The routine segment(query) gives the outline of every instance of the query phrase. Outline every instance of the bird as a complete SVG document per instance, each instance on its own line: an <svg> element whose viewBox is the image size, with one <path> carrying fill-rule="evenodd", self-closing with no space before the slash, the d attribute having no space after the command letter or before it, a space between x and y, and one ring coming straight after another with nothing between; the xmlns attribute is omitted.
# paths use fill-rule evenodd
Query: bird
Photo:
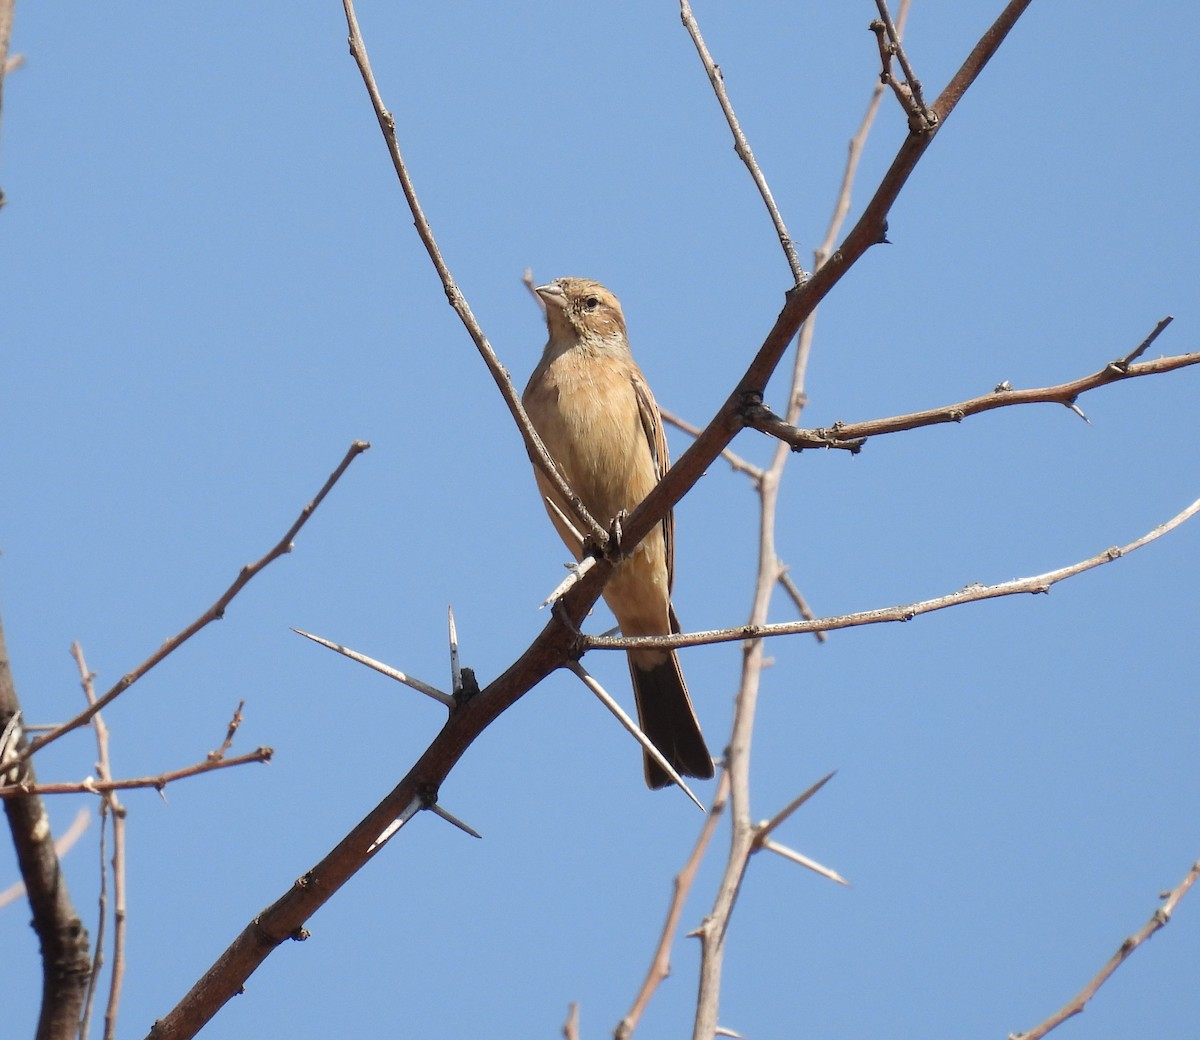
<svg viewBox="0 0 1200 1040"><path fill-rule="evenodd" d="M590 279L562 277L533 289L544 304L549 338L521 398L530 421L566 481L594 518L605 527L634 510L656 485L670 464L659 407L630 349L625 318L618 298L601 284ZM680 775L706 779L713 777L713 763L690 698L677 655L673 650L647 649L627 652L640 729ZM674 564L673 517L669 512L617 567L602 593L624 637L657 636L678 633L681 629L671 602ZM578 561L583 559L587 547L565 517L570 515L567 504L537 465L533 466L537 485L557 532ZM649 788L661 788L673 783L662 767L644 752L644 776Z"/></svg>

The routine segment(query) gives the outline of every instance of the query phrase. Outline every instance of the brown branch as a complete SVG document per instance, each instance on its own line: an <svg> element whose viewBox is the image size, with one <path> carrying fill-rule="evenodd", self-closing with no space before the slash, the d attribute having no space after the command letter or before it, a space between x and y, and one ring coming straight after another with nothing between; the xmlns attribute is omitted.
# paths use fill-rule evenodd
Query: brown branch
<svg viewBox="0 0 1200 1040"><path fill-rule="evenodd" d="M208 761L221 761L232 746L235 735L243 720L242 711L245 704L245 700L240 700L228 726L224 740L218 748L208 753L207 757Z"/></svg>
<svg viewBox="0 0 1200 1040"><path fill-rule="evenodd" d="M1124 546L1112 547L1076 563L1034 576L991 585L972 584L955 593L913 603L805 621L770 624L751 624L723 629L666 636L633 638L581 635L580 642L585 650L667 649L764 638L818 631L829 631L887 622L906 622L920 615L956 606L1014 595L1047 593L1053 585L1087 571L1116 561L1173 530L1200 511L1200 498L1172 518Z"/></svg>
<svg viewBox="0 0 1200 1040"><path fill-rule="evenodd" d="M802 618L809 621L815 620L816 616L805 598L785 568L781 568L778 579L780 585L792 600ZM828 640L825 631L816 631L814 635L820 644Z"/></svg>
<svg viewBox="0 0 1200 1040"><path fill-rule="evenodd" d="M1183 880L1175 889L1162 894L1164 904L1156 909L1145 925L1135 934L1125 939L1111 958L1089 983L1069 1002L1060 1010L1030 1031L1017 1034L1010 1034L1010 1040L1038 1040L1066 1020L1084 1011L1086 1006L1100 988L1131 955L1154 934L1168 924L1176 907L1200 876L1200 862L1195 862Z"/></svg>
<svg viewBox="0 0 1200 1040"><path fill-rule="evenodd" d="M622 531L627 544L636 545L663 516L681 500L743 426L746 405L761 402L765 386L797 331L831 290L872 246L884 240L887 214L905 183L968 87L977 78L1031 0L1012 0L989 28L932 107L939 123L928 131L908 134L857 223L826 263L803 284L789 291L785 305L738 384L696 441L682 455L646 499L626 520ZM583 584L584 595L591 586Z"/></svg>
<svg viewBox="0 0 1200 1040"><path fill-rule="evenodd" d="M394 118L384 104L373 73L352 0L342 0L349 32L349 49L364 82L419 236L441 281L448 301L476 346L514 419L533 464L541 469L586 528L596 544L602 546L608 543L608 533L590 514L559 471L526 414L517 391L456 283L441 253L419 200L399 146Z"/></svg>
<svg viewBox="0 0 1200 1040"><path fill-rule="evenodd" d="M274 547L259 560L243 567L234 581L211 607L184 629L168 639L152 654L132 671L127 673L110 689L84 711L30 743L20 757L23 761L53 741L89 722L96 713L106 707L126 690L208 624L222 618L230 602L255 576L276 559L290 551L295 537L356 457L370 447L369 442L355 441L315 497L301 511L297 519Z"/></svg>
<svg viewBox="0 0 1200 1040"><path fill-rule="evenodd" d="M100 917L86 1002L80 1029L80 1037L86 1037L95 992L103 962L103 945L107 912L107 871L104 864L104 822L111 813L113 832L112 878L113 882L113 960L105 1019L104 1040L113 1040L126 963L127 906L126 867L126 809L111 789L101 797L101 872ZM102 782L112 780L109 731L101 713L97 713L91 721L97 743L97 772ZM81 685L88 704L95 704L94 675L88 668L81 648L76 641L70 649L81 676Z"/></svg>
<svg viewBox="0 0 1200 1040"><path fill-rule="evenodd" d="M332 850L283 895L252 919L185 996L150 1032L156 1040L191 1036L242 988L247 978L283 942L302 935L305 921L382 848L378 840L402 814L434 802L441 782L480 733L536 683L580 651L576 630L597 598L615 563L605 556L555 604L555 615L519 658L478 694L458 703L441 731L397 786ZM712 422L624 525L624 545L635 545L690 488L742 426L741 413L746 400L758 397L796 331L820 301L882 234L886 213L934 135L909 135L861 217L840 248L804 286L792 290L777 321L738 384ZM953 80L957 96L940 98L942 123L964 89L978 74L1028 0L1010 5ZM395 164L398 154L388 130L391 121L374 88L349 0L344 0L352 37L358 45L354 51ZM443 263L439 272L455 310L469 314Z"/></svg>
<svg viewBox="0 0 1200 1040"><path fill-rule="evenodd" d="M689 857L675 878L666 920L646 977L630 1009L614 1031L615 1040L626 1040L633 1035L650 1001L661 984L670 975L670 953L681 918L684 905L693 885L699 866L710 844L718 822L725 809L729 792L729 774L723 770L707 817Z"/></svg>
<svg viewBox="0 0 1200 1040"><path fill-rule="evenodd" d="M927 106L924 100L922 87L914 72L901 43L900 33L889 12L885 0L875 0L881 19L871 22L869 27L876 36L882 64L881 83L890 86L907 114L910 130L914 132L923 132L934 127L938 118ZM898 81L891 72L891 61L894 56L898 60L904 77L904 81Z"/></svg>
<svg viewBox="0 0 1200 1040"><path fill-rule="evenodd" d="M726 447L720 454L735 472L743 473L756 483L762 481L764 474L763 469L738 455ZM694 424L665 409L660 408L660 414L663 421L694 437L700 436L702 430Z"/></svg>
<svg viewBox="0 0 1200 1040"><path fill-rule="evenodd" d="M1071 408L1084 393L1127 379L1164 374L1200 363L1200 352L1159 358L1151 361L1129 364L1123 359L1110 363L1101 370L1065 383L1043 388L1015 389L1002 383L989 393L967 400L907 414L852 423L839 422L827 428L799 429L761 405L754 405L746 409L746 425L786 442L795 450L810 448L837 448L857 453L869 438L935 425L960 422L968 417L1000 408L1041 403L1055 403Z"/></svg>
<svg viewBox="0 0 1200 1040"><path fill-rule="evenodd" d="M211 759L154 776L111 780L89 778L82 781L38 784L20 783L0 786L0 799L18 799L28 794L48 795L71 794L102 794L122 790L153 788L161 792L170 783L223 769L236 767L252 763L269 763L275 751L269 747L259 747L255 751L231 758Z"/></svg>
<svg viewBox="0 0 1200 1040"><path fill-rule="evenodd" d="M42 798L34 795L4 801L4 809L32 916L32 927L38 936L43 972L42 998L36 1040L64 1040L75 1035L85 997L91 967L88 934L71 901L62 866L55 851L52 832ZM0 764L0 776L13 776L36 783L32 763L21 761L25 740L19 724L20 707L3 633L0 625L0 731L8 731L14 739Z"/></svg>
<svg viewBox="0 0 1200 1040"><path fill-rule="evenodd" d="M724 83L723 73L712 57L704 40L688 0L680 0L681 19L695 46L733 136L735 152L746 166L765 204L788 262L795 284L801 283L808 277L799 260L794 243L788 231L765 178L737 118Z"/></svg>

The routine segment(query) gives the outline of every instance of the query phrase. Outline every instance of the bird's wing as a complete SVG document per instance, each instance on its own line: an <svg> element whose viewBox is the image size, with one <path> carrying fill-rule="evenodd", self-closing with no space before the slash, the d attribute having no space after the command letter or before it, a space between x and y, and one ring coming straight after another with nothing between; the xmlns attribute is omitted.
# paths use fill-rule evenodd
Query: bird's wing
<svg viewBox="0 0 1200 1040"><path fill-rule="evenodd" d="M653 461L657 480L661 480L670 465L666 436L658 407L649 386L641 372L635 365L632 374L632 384L635 392L640 420ZM674 557L673 534L673 511L668 511L662 521L669 594L673 586Z"/></svg>

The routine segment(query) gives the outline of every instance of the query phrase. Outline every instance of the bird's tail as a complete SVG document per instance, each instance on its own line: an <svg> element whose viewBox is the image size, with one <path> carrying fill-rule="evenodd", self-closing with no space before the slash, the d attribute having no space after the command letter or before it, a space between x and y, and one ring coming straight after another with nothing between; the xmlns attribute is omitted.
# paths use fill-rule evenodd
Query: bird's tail
<svg viewBox="0 0 1200 1040"><path fill-rule="evenodd" d="M713 763L691 702L676 654L672 651L638 651L628 655L640 726L649 740L680 775L708 779L714 775ZM672 782L664 770L647 753L644 757L645 780L649 788L662 788Z"/></svg>

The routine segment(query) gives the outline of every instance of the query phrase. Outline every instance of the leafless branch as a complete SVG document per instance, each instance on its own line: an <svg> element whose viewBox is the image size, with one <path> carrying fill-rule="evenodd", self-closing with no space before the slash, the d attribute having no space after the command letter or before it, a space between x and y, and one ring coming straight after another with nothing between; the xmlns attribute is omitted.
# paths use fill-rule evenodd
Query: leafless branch
<svg viewBox="0 0 1200 1040"><path fill-rule="evenodd" d="M97 780L90 777L82 781L38 784L28 783L11 784L0 786L0 799L18 799L29 794L48 795L71 794L101 794L121 790L152 788L161 792L172 782L226 769L253 763L268 763L275 752L271 747L259 747L254 751L238 756L216 760L207 759L190 766L164 772L154 776L113 780Z"/></svg>
<svg viewBox="0 0 1200 1040"><path fill-rule="evenodd" d="M885 0L875 0L880 14L880 20L872 22L870 27L876 36L882 64L881 83L891 86L907 115L911 132L916 133L924 132L936 126L937 117L927 106L924 100L921 84L916 77L901 43L900 33L892 19ZM898 60L904 79L898 81L892 72L891 65L893 56Z"/></svg>
<svg viewBox="0 0 1200 1040"><path fill-rule="evenodd" d="M1108 962L1078 994L1059 1011L1030 1031L1017 1034L1010 1034L1010 1040L1038 1040L1068 1019L1084 1011L1088 1003L1100 988L1131 955L1154 934L1168 924L1176 907L1200 876L1200 862L1195 862L1183 880L1175 889L1162 894L1163 905L1157 908L1143 927L1135 934L1126 938Z"/></svg>
<svg viewBox="0 0 1200 1040"><path fill-rule="evenodd" d="M221 761L232 746L235 735L243 720L242 711L245 704L245 700L240 700L234 712L221 745L216 749L208 753L207 757L208 761Z"/></svg>
<svg viewBox="0 0 1200 1040"><path fill-rule="evenodd" d="M277 544L258 560L243 567L234 581L211 607L184 629L168 639L152 654L134 669L126 674L110 689L84 711L30 743L21 756L22 761L64 735L88 723L96 713L106 707L126 690L208 624L222 618L230 602L255 576L276 559L291 551L294 538L355 458L370 447L368 442L356 441L316 495L302 510L299 516Z"/></svg>
<svg viewBox="0 0 1200 1040"><path fill-rule="evenodd" d="M795 245L787 229L771 191L738 120L725 87L723 73L712 57L704 40L688 0L680 0L682 21L694 44L733 136L735 151L749 171L769 213L792 274L794 283L799 285L808 277L799 260Z"/></svg>
<svg viewBox="0 0 1200 1040"><path fill-rule="evenodd" d="M666 920L645 979L631 1007L614 1032L615 1040L628 1040L636 1029L647 1006L660 985L670 975L670 953L682 916L682 911L693 884L700 864L710 844L718 822L724 811L728 800L729 786L728 774L722 770L716 793L696 842L685 864L675 878Z"/></svg>
<svg viewBox="0 0 1200 1040"><path fill-rule="evenodd" d="M342 0L349 31L349 47L364 82L419 236L442 283L447 299L475 344L517 425L532 461L548 478L598 545L607 545L608 532L592 517L561 474L526 415L518 393L454 279L435 239L418 197L399 146L394 117L385 106L373 73L352 0Z"/></svg>
<svg viewBox="0 0 1200 1040"><path fill-rule="evenodd" d="M814 448L835 448L858 452L869 438L940 424L960 422L967 417L1000 408L1050 402L1070 407L1085 393L1125 379L1165 374L1200 363L1200 353L1190 353L1130 364L1120 360L1111 362L1101 370L1068 382L1048 387L1020 390L1003 383L990 392L971 399L903 415L851 423L838 422L829 427L807 430L799 429L760 405L749 406L746 411L746 425L786 442L795 450Z"/></svg>
<svg viewBox="0 0 1200 1040"><path fill-rule="evenodd" d="M91 966L88 933L73 905L62 866L54 846L52 830L43 800L37 794L4 801L4 809L20 873L24 881L34 929L39 941L43 979L37 1038L60 1038L74 1035L84 1003ZM0 624L0 731L11 730L13 737L0 764L0 775L33 785L37 782L33 763L21 760L25 739L19 725L20 707L2 628Z"/></svg>
<svg viewBox="0 0 1200 1040"><path fill-rule="evenodd" d="M1126 545L1111 547L1081 561L1031 577L1012 580L992 585L972 584L956 592L909 604L805 621L770 624L751 624L723 629L666 636L633 638L583 635L580 640L586 649L619 650L676 648L722 642L751 640L816 631L829 631L887 622L906 622L920 615L964 604L1015 595L1047 593L1053 585L1089 570L1114 562L1170 532L1200 511L1199 499L1173 517Z"/></svg>
<svg viewBox="0 0 1200 1040"><path fill-rule="evenodd" d="M113 1040L126 964L127 905L126 866L126 809L111 789L101 797L101 877L100 916L84 1015L80 1027L81 1040L86 1040L93 999L103 961L103 943L107 913L107 869L103 861L104 851L103 832L105 819L111 815L113 831L112 877L113 881L113 960L105 1019L104 1039ZM112 781L109 732L100 712L91 719L97 745L97 772L102 782ZM85 698L89 705L95 703L94 676L87 666L82 649L77 642L72 644L71 653L77 665Z"/></svg>

